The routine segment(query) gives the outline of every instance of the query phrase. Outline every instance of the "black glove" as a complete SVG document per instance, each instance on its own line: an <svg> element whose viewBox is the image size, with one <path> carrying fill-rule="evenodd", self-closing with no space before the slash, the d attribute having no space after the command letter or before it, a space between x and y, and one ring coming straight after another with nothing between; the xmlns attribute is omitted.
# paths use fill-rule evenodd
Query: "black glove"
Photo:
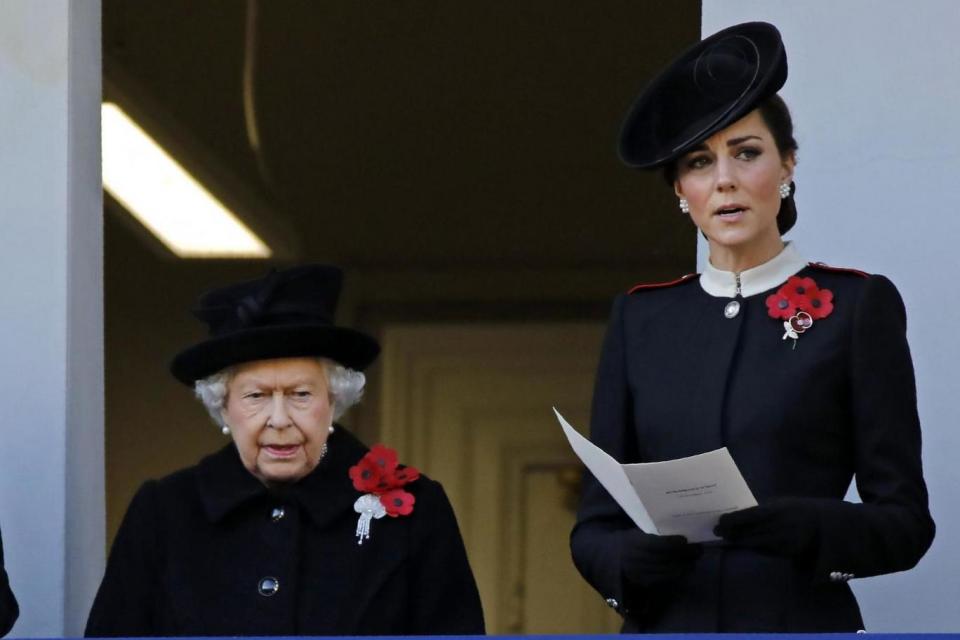
<svg viewBox="0 0 960 640"><path fill-rule="evenodd" d="M622 542L622 575L627 582L634 586L645 588L678 580L691 570L702 553L702 546L698 544L690 544L682 535L662 536L647 534L637 528L626 533Z"/></svg>
<svg viewBox="0 0 960 640"><path fill-rule="evenodd" d="M755 550L764 553L782 556L797 556L812 551L817 541L818 533L818 499L808 498L779 498L762 505L722 515L714 530L715 534L736 546Z"/></svg>

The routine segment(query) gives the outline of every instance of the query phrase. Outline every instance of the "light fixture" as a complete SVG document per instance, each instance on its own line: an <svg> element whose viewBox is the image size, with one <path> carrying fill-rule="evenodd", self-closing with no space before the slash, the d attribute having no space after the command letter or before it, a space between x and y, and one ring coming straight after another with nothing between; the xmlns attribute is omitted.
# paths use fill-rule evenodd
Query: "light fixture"
<svg viewBox="0 0 960 640"><path fill-rule="evenodd" d="M182 258L269 258L272 253L271 249L134 122L127 114L114 103L103 103L102 108L102 164L104 189L176 255Z"/></svg>

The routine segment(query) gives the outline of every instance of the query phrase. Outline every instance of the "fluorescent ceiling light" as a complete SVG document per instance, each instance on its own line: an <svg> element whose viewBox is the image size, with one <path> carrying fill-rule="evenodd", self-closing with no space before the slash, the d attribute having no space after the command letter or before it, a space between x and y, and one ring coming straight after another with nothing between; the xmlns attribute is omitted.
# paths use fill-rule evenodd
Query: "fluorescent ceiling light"
<svg viewBox="0 0 960 640"><path fill-rule="evenodd" d="M272 253L269 247L254 234L230 211L184 169L115 104L106 102L102 105L103 187L167 247L180 258L268 258Z"/></svg>

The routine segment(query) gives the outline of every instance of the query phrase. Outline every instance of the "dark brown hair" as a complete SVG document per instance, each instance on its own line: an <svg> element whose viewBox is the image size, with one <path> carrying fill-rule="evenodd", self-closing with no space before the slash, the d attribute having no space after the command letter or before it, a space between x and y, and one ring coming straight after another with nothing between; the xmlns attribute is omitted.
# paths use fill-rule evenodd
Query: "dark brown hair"
<svg viewBox="0 0 960 640"><path fill-rule="evenodd" d="M757 108L765 124L770 131L781 157L784 158L797 151L798 146L793 134L793 125L789 108L779 95L774 94L760 102ZM789 197L782 200L777 217L778 229L781 235L787 233L796 223L797 213L794 197L796 187L795 183L791 182L791 193ZM663 167L663 176L669 186L673 187L678 175L678 158Z"/></svg>

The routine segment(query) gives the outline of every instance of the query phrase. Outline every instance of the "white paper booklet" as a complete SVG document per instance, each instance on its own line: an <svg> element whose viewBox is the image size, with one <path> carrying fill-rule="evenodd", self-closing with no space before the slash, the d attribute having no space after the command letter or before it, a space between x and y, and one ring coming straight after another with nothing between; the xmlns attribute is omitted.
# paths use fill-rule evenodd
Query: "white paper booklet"
<svg viewBox="0 0 960 640"><path fill-rule="evenodd" d="M691 542L703 542L719 539L712 532L721 514L754 506L758 504L726 447L682 459L650 463L621 464L576 431L554 407L554 411L575 453L639 528L648 533L663 535L683 535Z"/></svg>

